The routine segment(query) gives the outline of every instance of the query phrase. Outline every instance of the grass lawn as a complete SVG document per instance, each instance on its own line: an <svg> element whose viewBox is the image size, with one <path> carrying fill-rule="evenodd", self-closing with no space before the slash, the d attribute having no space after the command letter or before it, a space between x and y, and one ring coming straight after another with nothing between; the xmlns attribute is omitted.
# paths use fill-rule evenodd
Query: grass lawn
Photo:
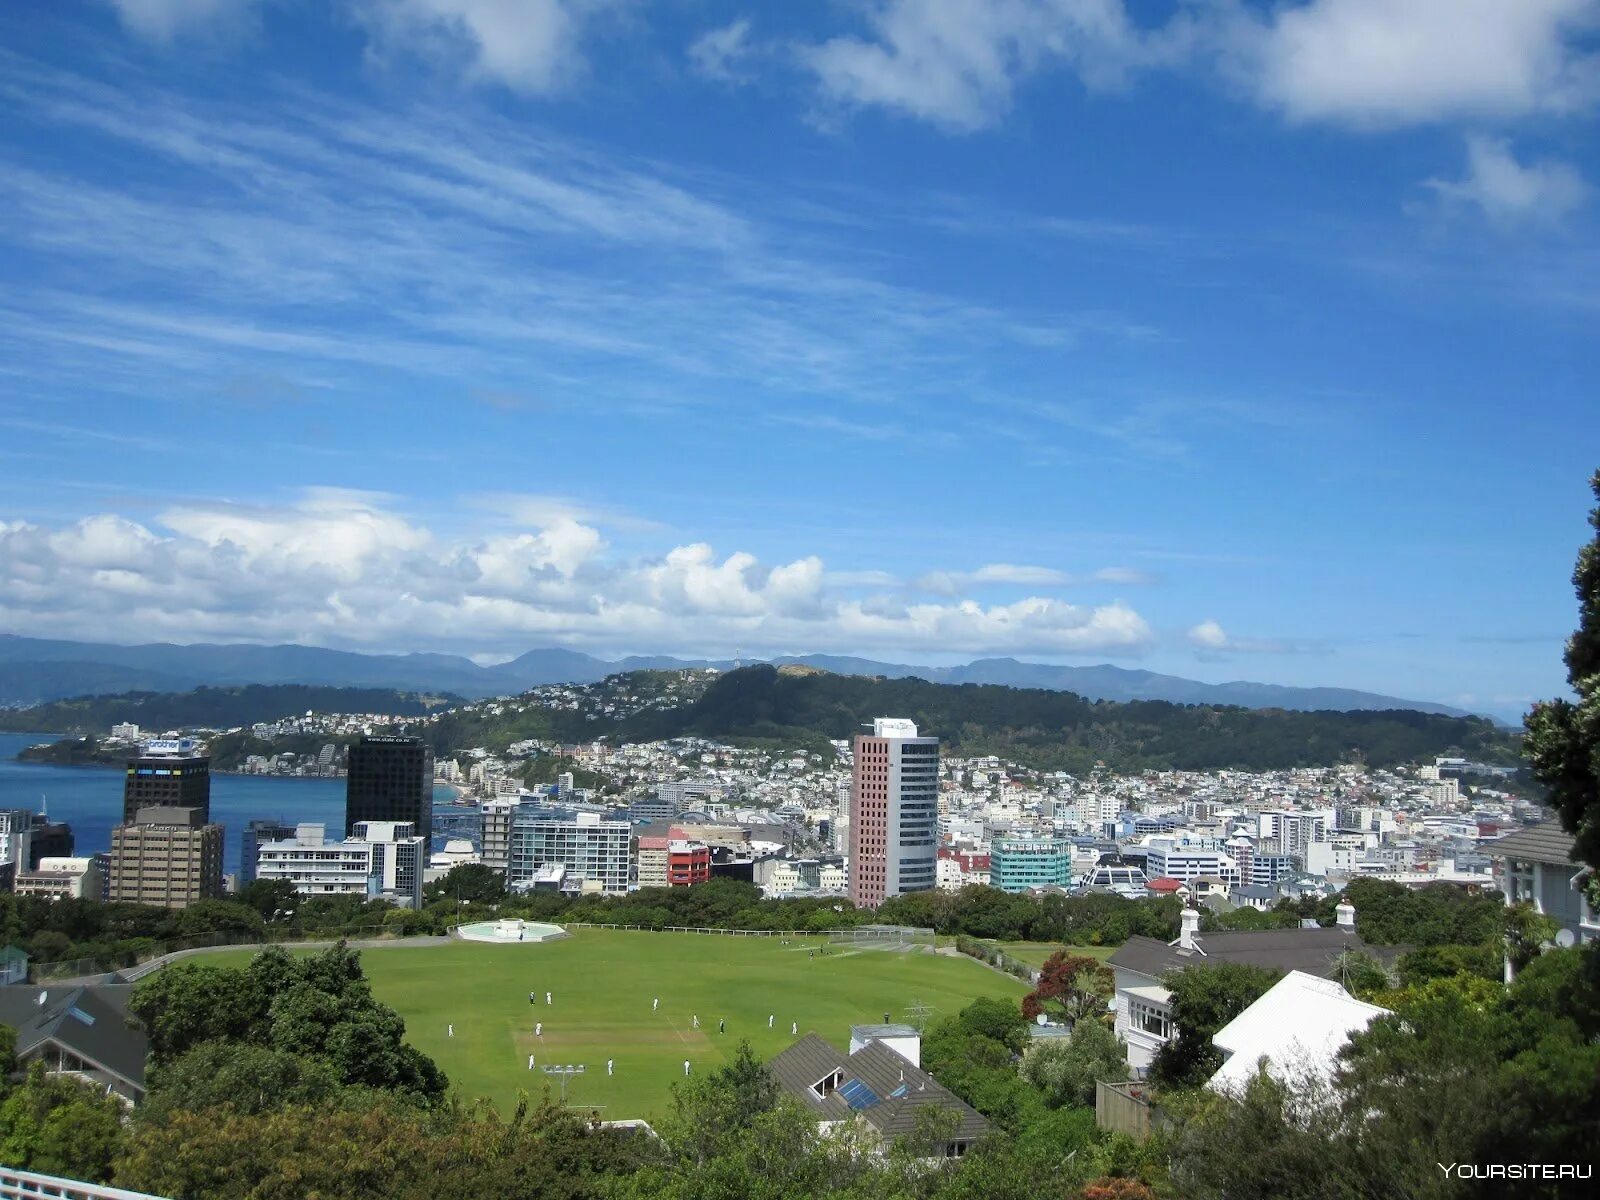
<svg viewBox="0 0 1600 1200"><path fill-rule="evenodd" d="M1071 955L1090 957L1102 961L1108 958L1119 947L1113 946L1071 946L1053 943L1029 942L1008 942L999 941L990 943L1013 958L1039 969L1051 955L1059 951L1064 951Z"/></svg>
<svg viewBox="0 0 1600 1200"><path fill-rule="evenodd" d="M979 996L1021 998L1027 987L967 958L918 953L834 950L811 957L819 939L796 940L786 947L778 939L584 929L549 944L461 944L362 950L363 967L377 997L405 1018L408 1040L436 1060L465 1098L487 1096L508 1114L523 1089L537 1097L547 1077L526 1067L530 1052L539 1066L582 1063L588 1070L567 1083L568 1104L603 1106L606 1119L655 1116L667 1108L672 1081L682 1078L685 1058L697 1073L720 1065L746 1037L760 1057L770 1057L792 1043L791 1022L847 1049L850 1024L905 1019L912 1003L928 1005L932 1021L949 1016ZM243 953L221 953L197 959L207 964L238 966L249 957ZM615 1076L606 1077L606 1058L615 1059Z"/></svg>

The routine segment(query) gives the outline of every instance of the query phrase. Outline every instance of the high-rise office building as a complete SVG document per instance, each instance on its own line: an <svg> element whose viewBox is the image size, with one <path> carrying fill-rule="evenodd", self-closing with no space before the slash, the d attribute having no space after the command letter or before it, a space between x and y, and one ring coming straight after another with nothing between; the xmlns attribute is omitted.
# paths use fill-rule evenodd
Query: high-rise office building
<svg viewBox="0 0 1600 1200"><path fill-rule="evenodd" d="M480 831L480 857L483 864L504 874L509 866L512 820L519 806L519 800L509 797L499 797L482 801L479 806L481 820Z"/></svg>
<svg viewBox="0 0 1600 1200"><path fill-rule="evenodd" d="M13 865L16 872L37 870L41 859L47 857L71 857L74 849L74 837L70 824L49 821L47 817L24 809L0 809L0 865Z"/></svg>
<svg viewBox="0 0 1600 1200"><path fill-rule="evenodd" d="M348 759L345 837L353 836L356 824L371 821L410 823L426 845L431 844L432 825L433 760L431 750L419 736L364 736L350 746Z"/></svg>
<svg viewBox="0 0 1600 1200"><path fill-rule="evenodd" d="M849 825L849 890L853 903L871 908L894 896L936 887L938 763L939 738L919 736L915 723L902 718L877 718L871 734L858 734L854 739Z"/></svg>
<svg viewBox="0 0 1600 1200"><path fill-rule="evenodd" d="M133 822L113 828L108 896L111 901L182 908L198 900L219 898L223 893L223 826L204 823L200 810L192 806L149 806L140 808Z"/></svg>
<svg viewBox="0 0 1600 1200"><path fill-rule="evenodd" d="M253 819L242 832L240 866L237 883L240 889L256 880L260 848L265 843L296 837L296 826L271 819Z"/></svg>
<svg viewBox="0 0 1600 1200"><path fill-rule="evenodd" d="M598 813L522 806L512 822L508 885L521 891L538 885L540 873L558 869L561 889L577 892L627 893L630 869L631 825L625 821L605 821Z"/></svg>
<svg viewBox="0 0 1600 1200"><path fill-rule="evenodd" d="M209 757L197 753L197 743L190 739L148 741L141 756L127 763L124 791L123 824L132 823L140 809L147 807L192 808L200 813L200 824L205 825L209 820L210 781L209 774Z"/></svg>

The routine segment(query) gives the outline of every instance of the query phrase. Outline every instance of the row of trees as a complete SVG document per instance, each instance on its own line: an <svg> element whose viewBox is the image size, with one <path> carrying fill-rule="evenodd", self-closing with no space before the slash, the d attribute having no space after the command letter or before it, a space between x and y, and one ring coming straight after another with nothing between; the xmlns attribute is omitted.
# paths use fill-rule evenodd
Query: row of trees
<svg viewBox="0 0 1600 1200"><path fill-rule="evenodd" d="M233 899L203 902L178 911L134 905L0 895L0 944L18 944L38 963L88 959L109 969L134 963L169 946L213 938L244 942L278 938L438 934L457 922L501 915L530 919L655 927L698 927L821 933L871 922L904 924L972 938L1082 945L1119 945L1135 934L1167 941L1176 936L1181 902L1172 897L1129 900L1109 894L1025 896L974 884L958 892L929 891L893 898L873 913L839 898L767 900L752 884L721 878L692 888L646 889L623 896L568 897L557 893L509 894L497 872L477 864L459 867L426 888L422 910L410 911L360 897L304 898L283 881L256 881ZM1493 975L1506 913L1496 894L1476 894L1446 885L1415 890L1377 880L1356 880L1344 893L1356 907L1358 931L1369 943L1438 948L1431 973L1450 973L1472 952L1471 969ZM1244 908L1225 915L1202 913L1202 929L1293 928L1305 917L1332 924L1336 899L1284 902L1267 914Z"/></svg>

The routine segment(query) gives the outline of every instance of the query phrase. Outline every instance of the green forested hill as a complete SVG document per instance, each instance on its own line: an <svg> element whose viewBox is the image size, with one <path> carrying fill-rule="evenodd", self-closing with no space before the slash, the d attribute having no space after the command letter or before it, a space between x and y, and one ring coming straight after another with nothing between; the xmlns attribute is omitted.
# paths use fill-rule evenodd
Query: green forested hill
<svg viewBox="0 0 1600 1200"><path fill-rule="evenodd" d="M197 728L224 729L278 720L312 711L322 713L375 713L415 717L461 700L452 696L429 696L378 688L344 688L298 685L254 685L237 687L203 687L181 693L133 692L109 696L94 695L56 701L24 709L0 710L0 730L105 733L114 723L133 722L148 730Z"/></svg>
<svg viewBox="0 0 1600 1200"><path fill-rule="evenodd" d="M483 745L498 750L517 740L640 742L692 735L718 740L817 749L829 739L846 739L876 716L909 716L956 754L994 754L1033 768L1086 773L1099 761L1120 773L1151 769L1278 769L1359 761L1380 767L1449 753L1491 762L1516 762L1516 738L1485 719L1431 714L1410 710L1308 712L1174 704L1160 701L1096 702L1062 691L849 676L760 665L721 675L679 708L651 708L619 719L603 712L611 699L658 695L676 676L659 672L614 676L583 689L588 701L577 709L510 703L438 710L453 700L378 689L345 689L293 685L198 689L184 693L133 693L112 697L85 697L0 714L0 729L103 733L116 722L133 721L148 729L233 728L307 712L379 712L402 717L436 713L435 719L418 726L439 755ZM240 743L239 754L268 751Z"/></svg>
<svg viewBox="0 0 1600 1200"><path fill-rule="evenodd" d="M848 738L876 716L908 716L958 754L996 754L1036 768L1086 773L1098 761L1119 772L1146 769L1279 769L1356 761L1379 767L1449 753L1492 762L1516 762L1516 738L1484 719L1451 717L1408 710L1296 712L1150 702L1091 702L1070 693L979 685L938 685L915 679L877 679L821 673L794 674L763 665L724 674L694 704L667 712L641 714L608 731L612 740L648 740L686 735L812 743L821 738Z"/></svg>

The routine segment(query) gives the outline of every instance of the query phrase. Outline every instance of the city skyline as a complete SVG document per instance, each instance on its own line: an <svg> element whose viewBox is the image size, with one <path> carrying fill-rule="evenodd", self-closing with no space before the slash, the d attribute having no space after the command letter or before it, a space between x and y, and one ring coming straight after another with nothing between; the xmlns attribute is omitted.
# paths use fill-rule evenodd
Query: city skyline
<svg viewBox="0 0 1600 1200"><path fill-rule="evenodd" d="M1190 678L1351 687L1505 713L1565 690L1559 658L1600 426L1593 403L1595 278L1593 3L1469 4L1444 21L1430 4L1228 5L1130 17L1118 3L883 4L747 13L722 4L523 6L414 0L322 6L123 0L0 14L7 295L0 385L0 632L91 640L301 642L372 651L454 650L488 662L552 644L600 654L844 654L938 665L988 656L1139 667Z"/></svg>

